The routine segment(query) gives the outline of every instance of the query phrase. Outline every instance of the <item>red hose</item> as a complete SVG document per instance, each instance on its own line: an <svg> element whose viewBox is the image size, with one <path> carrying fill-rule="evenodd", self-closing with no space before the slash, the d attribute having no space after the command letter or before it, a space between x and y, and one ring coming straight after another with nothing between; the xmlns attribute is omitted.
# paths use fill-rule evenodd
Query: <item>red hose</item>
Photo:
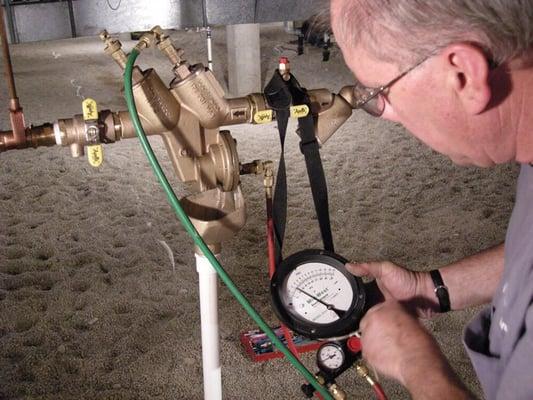
<svg viewBox="0 0 533 400"><path fill-rule="evenodd" d="M267 222L267 242L268 260L269 276L271 280L276 268L275 255L274 230L274 227L272 215L272 198L267 195L266 198Z"/></svg>
<svg viewBox="0 0 533 400"><path fill-rule="evenodd" d="M272 278L276 268L275 255L274 232L274 227L272 215L272 198L266 194L267 223L267 237L268 259L269 277ZM292 334L290 330L283 324L281 324L281 328L284 336L285 336L289 350L298 358L298 351L296 347L292 338Z"/></svg>
<svg viewBox="0 0 533 400"><path fill-rule="evenodd" d="M375 393L377 400L387 400L387 397L383 389L379 383L375 382L374 383L372 386L373 389Z"/></svg>

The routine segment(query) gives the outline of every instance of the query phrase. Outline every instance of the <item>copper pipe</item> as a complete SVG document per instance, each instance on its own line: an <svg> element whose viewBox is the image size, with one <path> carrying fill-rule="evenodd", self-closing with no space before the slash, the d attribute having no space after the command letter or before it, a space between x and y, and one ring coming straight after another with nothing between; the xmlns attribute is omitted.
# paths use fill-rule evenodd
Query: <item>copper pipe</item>
<svg viewBox="0 0 533 400"><path fill-rule="evenodd" d="M28 147L24 117L16 92L11 60L4 19L3 7L0 7L0 34L4 64L4 70L10 99L9 103L10 119L12 131L11 134L4 132L3 131L0 143L0 151L3 151L14 148L24 148Z"/></svg>
<svg viewBox="0 0 533 400"><path fill-rule="evenodd" d="M16 91L9 48L4 20L4 15L3 8L4 7L0 6L0 32L4 63L5 75L9 93L10 99L15 99L17 100L16 104L18 105L18 101Z"/></svg>
<svg viewBox="0 0 533 400"><path fill-rule="evenodd" d="M52 124L47 123L39 126L32 126L23 131L24 135L22 140L15 135L13 131L0 131L0 153L5 151L23 148L31 147L52 146L56 145L56 141Z"/></svg>

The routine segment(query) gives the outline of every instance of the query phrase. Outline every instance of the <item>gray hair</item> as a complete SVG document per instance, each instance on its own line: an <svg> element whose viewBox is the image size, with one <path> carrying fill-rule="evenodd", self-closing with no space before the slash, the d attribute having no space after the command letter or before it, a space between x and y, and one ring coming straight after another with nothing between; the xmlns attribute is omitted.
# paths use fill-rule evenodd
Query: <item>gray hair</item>
<svg viewBox="0 0 533 400"><path fill-rule="evenodd" d="M480 46L494 62L499 63L512 58L525 55L533 47L533 0L351 0L332 0L341 6L336 13L336 34L342 36L343 41L352 45L362 42L365 48L381 60L404 64L425 58L452 43L461 42L469 42Z"/></svg>

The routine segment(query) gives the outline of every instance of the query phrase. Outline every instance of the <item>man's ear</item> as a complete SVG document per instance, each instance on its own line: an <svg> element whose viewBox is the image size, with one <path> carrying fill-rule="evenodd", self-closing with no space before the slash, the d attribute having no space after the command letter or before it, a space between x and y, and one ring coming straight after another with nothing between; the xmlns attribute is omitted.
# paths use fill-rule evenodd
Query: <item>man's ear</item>
<svg viewBox="0 0 533 400"><path fill-rule="evenodd" d="M448 74L447 78L453 89L462 103L466 112L472 115L479 114L485 110L491 98L491 88L488 80L490 68L487 58L483 51L479 47L464 43L450 45L441 53L444 58L443 60L446 64Z"/></svg>

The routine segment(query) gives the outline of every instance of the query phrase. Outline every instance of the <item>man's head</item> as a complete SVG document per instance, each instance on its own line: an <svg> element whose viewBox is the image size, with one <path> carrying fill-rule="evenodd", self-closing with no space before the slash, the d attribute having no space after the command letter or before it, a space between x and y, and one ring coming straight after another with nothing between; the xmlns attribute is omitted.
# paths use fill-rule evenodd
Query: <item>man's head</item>
<svg viewBox="0 0 533 400"><path fill-rule="evenodd" d="M484 166L520 158L517 151L524 122L519 109L524 106L523 96L526 88L533 89L533 73L531 59L531 50L533 42L533 0L425 0L331 0L332 27L337 41L343 52L346 62L361 84L368 87L378 87L390 82L395 82L384 92L383 117L400 122L416 136L433 148L461 164L474 164Z"/></svg>

